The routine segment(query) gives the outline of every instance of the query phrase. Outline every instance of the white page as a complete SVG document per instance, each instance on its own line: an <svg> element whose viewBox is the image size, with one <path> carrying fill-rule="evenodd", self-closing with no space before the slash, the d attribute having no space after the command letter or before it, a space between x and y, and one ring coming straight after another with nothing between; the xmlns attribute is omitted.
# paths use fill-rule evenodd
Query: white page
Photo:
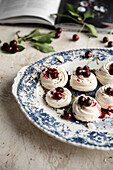
<svg viewBox="0 0 113 170"><path fill-rule="evenodd" d="M23 0L25 1L21 0L2 0L2 1L0 0L1 1L0 4L0 19L5 19L18 16L31 16L40 17L45 19L49 21L53 26L54 24L54 22L55 18L50 16L50 14L53 14L58 12L58 9L60 4L60 0Z"/></svg>

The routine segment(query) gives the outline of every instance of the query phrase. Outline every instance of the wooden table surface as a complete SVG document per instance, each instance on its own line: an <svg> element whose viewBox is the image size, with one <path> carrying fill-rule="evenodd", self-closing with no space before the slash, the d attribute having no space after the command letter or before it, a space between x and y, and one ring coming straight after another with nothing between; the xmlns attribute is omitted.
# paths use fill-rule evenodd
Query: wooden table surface
<svg viewBox="0 0 113 170"><path fill-rule="evenodd" d="M30 64L49 54L45 54L38 51L32 47L27 42L22 44L27 48L22 52L14 54L5 54L0 51L0 170L113 170L113 151L102 151L76 147L56 140L41 131L28 121L28 120L20 109L11 92L13 81L17 73L22 67ZM105 44L101 42L103 38L106 34L99 34L98 38L90 38L84 33L79 33L80 39L76 42L71 41L74 32L70 32L62 31L60 39L54 39L52 43L55 51L60 51L64 50L80 48L99 47L106 48ZM15 32L19 30L21 31L21 35L25 35L34 29L34 27L6 26L0 26L0 40L8 42L11 40L15 39ZM48 32L51 30L39 28L41 32ZM113 39L113 35L107 35L111 41Z"/></svg>

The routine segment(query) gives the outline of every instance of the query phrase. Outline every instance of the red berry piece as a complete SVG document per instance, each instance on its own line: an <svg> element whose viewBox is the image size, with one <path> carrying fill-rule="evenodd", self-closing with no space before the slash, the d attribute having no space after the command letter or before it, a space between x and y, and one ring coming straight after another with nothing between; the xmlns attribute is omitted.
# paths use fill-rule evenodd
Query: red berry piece
<svg viewBox="0 0 113 170"><path fill-rule="evenodd" d="M86 98L84 96L80 96L78 100L78 104L83 105L84 105Z"/></svg>
<svg viewBox="0 0 113 170"><path fill-rule="evenodd" d="M64 118L69 120L72 116L71 112L64 111Z"/></svg>
<svg viewBox="0 0 113 170"><path fill-rule="evenodd" d="M109 41L108 43L108 47L113 47L113 41Z"/></svg>
<svg viewBox="0 0 113 170"><path fill-rule="evenodd" d="M83 75L86 79L87 78L89 77L91 73L89 71L85 71L84 73L83 71Z"/></svg>
<svg viewBox="0 0 113 170"><path fill-rule="evenodd" d="M12 46L17 46L17 41L16 40L12 40L10 43L10 46L14 47Z"/></svg>
<svg viewBox="0 0 113 170"><path fill-rule="evenodd" d="M92 52L90 51L86 51L85 56L85 58L90 58L92 56Z"/></svg>
<svg viewBox="0 0 113 170"><path fill-rule="evenodd" d="M103 39L103 43L105 43L109 41L108 37L104 37Z"/></svg>
<svg viewBox="0 0 113 170"><path fill-rule="evenodd" d="M61 87L57 87L56 90L57 92L62 93L64 92L64 89Z"/></svg>
<svg viewBox="0 0 113 170"><path fill-rule="evenodd" d="M52 96L54 93L54 91L51 91Z"/></svg>
<svg viewBox="0 0 113 170"><path fill-rule="evenodd" d="M85 102L85 106L88 107L92 104L92 100L88 97Z"/></svg>
<svg viewBox="0 0 113 170"><path fill-rule="evenodd" d="M55 72L51 73L52 80L53 79L59 78L58 77L59 72L58 74L58 72Z"/></svg>
<svg viewBox="0 0 113 170"><path fill-rule="evenodd" d="M105 93L109 95L113 95L113 89L110 87L108 87L105 91Z"/></svg>
<svg viewBox="0 0 113 170"><path fill-rule="evenodd" d="M7 42L5 42L2 47L2 50L7 51L8 46L9 46Z"/></svg>
<svg viewBox="0 0 113 170"><path fill-rule="evenodd" d="M55 38L59 38L60 37L60 33L56 32L55 37Z"/></svg>
<svg viewBox="0 0 113 170"><path fill-rule="evenodd" d="M53 98L57 100L60 100L62 98L62 94L57 92L56 91L53 95Z"/></svg>
<svg viewBox="0 0 113 170"><path fill-rule="evenodd" d="M62 32L62 28L60 27L56 29L57 33L61 33Z"/></svg>
<svg viewBox="0 0 113 170"><path fill-rule="evenodd" d="M74 34L73 37L73 41L75 41L79 40L79 36L76 34Z"/></svg>

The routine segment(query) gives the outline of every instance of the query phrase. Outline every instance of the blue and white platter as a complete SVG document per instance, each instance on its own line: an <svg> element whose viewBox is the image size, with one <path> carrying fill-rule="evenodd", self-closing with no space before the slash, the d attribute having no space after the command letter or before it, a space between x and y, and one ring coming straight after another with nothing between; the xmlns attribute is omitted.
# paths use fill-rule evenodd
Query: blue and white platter
<svg viewBox="0 0 113 170"><path fill-rule="evenodd" d="M92 149L113 150L113 115L107 116L104 120L100 119L98 122L93 122L89 128L79 121L69 120L62 119L60 114L58 114L56 110L48 106L44 100L43 96L45 92L40 83L40 74L43 69L47 66L56 65L60 65L66 69L70 73L74 70L79 66L83 66L89 63L89 65L92 69L96 69L100 68L103 64L113 60L113 50L107 49L101 49L95 48L97 49L80 49L58 52L50 55L26 67L24 67L18 72L17 76L14 81L12 88L12 92L21 108L24 113L30 121L40 129L55 138L63 142L66 142L73 145L77 146L81 146ZM93 56L89 59L84 58L84 55L87 50L92 50ZM91 92L86 94L93 96L95 94L95 90ZM95 59L96 56L98 59L98 63Z"/></svg>

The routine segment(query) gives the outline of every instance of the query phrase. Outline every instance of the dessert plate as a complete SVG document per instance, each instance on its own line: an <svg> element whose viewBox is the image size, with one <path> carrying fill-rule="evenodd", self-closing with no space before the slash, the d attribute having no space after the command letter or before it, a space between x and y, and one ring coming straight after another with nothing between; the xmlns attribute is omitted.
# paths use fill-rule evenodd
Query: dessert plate
<svg viewBox="0 0 113 170"><path fill-rule="evenodd" d="M17 76L14 81L12 88L12 92L20 106L22 110L30 121L40 129L55 138L63 142L66 142L76 146L81 146L93 149L113 150L113 115L107 116L104 120L100 119L99 121L88 124L89 126L78 121L72 120L66 120L61 118L60 114L58 114L56 110L48 106L45 102L43 97L45 92L40 83L40 72L47 66L56 65L60 65L65 68L68 73L70 73L74 70L79 66L83 66L89 63L89 65L92 69L96 69L100 68L103 64L113 60L113 50L105 49L99 49L79 49L60 52L52 54L26 67L24 67L18 72ZM93 56L89 59L84 58L84 55L87 50L92 50ZM96 90L93 91L85 94L89 95L94 96ZM81 92L73 91L77 96ZM98 62L96 61L98 57Z"/></svg>

